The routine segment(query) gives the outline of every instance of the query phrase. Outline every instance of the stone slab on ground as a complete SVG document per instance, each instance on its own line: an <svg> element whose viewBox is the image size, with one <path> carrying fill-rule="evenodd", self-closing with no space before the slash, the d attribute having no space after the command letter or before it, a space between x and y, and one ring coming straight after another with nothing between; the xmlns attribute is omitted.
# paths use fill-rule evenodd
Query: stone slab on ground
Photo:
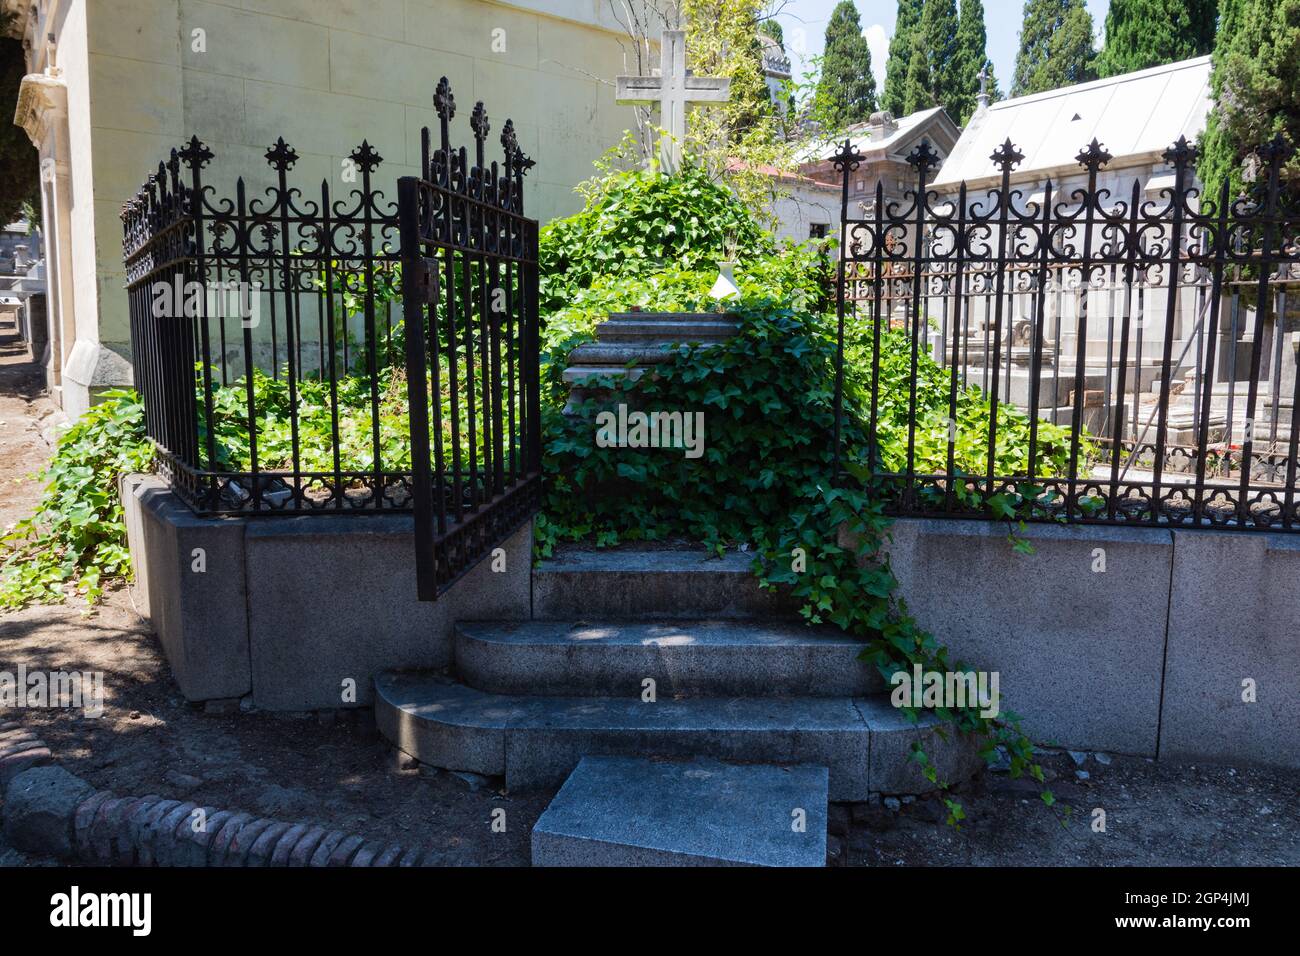
<svg viewBox="0 0 1300 956"><path fill-rule="evenodd" d="M801 622L704 620L676 622L633 622L597 624L546 621L459 623L455 632L456 673L470 686L494 693L614 696L641 696L645 679L653 679L660 696L862 696L886 689L876 670L857 659L863 643L832 627L810 627Z"/></svg>
<svg viewBox="0 0 1300 956"><path fill-rule="evenodd" d="M637 758L588 756L583 758L532 830L532 861L534 866L677 866L732 865L816 867L825 865L829 770L819 766L738 765L703 759L672 761Z"/></svg>

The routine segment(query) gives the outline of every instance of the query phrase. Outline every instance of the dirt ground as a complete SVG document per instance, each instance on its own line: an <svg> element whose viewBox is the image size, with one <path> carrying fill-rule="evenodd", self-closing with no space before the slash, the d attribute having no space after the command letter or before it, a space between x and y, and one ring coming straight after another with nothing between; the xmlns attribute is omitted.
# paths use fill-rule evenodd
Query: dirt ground
<svg viewBox="0 0 1300 956"><path fill-rule="evenodd" d="M106 701L103 715L95 719L67 709L0 712L0 719L17 718L45 739L62 765L93 784L120 794L155 794L291 820L310 820L352 832L439 849L448 865L528 865L529 832L553 793L505 793L497 783L397 766L363 712L344 720L315 715L211 714L182 700L148 624L135 612L128 589L118 589L93 611L74 605L0 613L0 669L103 670ZM935 865L1300 865L1300 773L1275 770L1159 764L1141 758L1113 757L1107 765L1090 756L1082 766L1089 779L1080 782L1073 759L1060 753L1046 755L1057 797L1075 809L1073 822L1063 828L1028 783L990 772L960 793L969 820L960 833L944 825L935 801L919 801L894 810L881 806L835 809L832 822L835 862L864 866ZM10 328L0 327L0 528L28 513L40 495L33 476L48 455L53 409L38 393L39 378ZM8 848L0 836L0 866L49 864ZM494 833L490 822L494 808L506 810L506 833ZM1094 809L1106 811L1106 832L1093 831Z"/></svg>

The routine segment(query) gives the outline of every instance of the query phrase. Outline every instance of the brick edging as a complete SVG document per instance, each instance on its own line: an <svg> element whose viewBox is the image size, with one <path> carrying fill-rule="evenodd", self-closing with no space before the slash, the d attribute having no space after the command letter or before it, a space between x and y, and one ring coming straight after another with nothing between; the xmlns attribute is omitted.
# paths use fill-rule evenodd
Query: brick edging
<svg viewBox="0 0 1300 956"><path fill-rule="evenodd" d="M10 780L26 769L46 764L52 761L53 757L48 745L33 732L25 729L19 722L11 720L7 721L0 720L0 788L6 787Z"/></svg>
<svg viewBox="0 0 1300 956"><path fill-rule="evenodd" d="M308 821L288 822L166 798L160 795L122 796L75 782L91 791L76 804L66 822L75 861L108 866L258 867L409 867L442 865L441 853L420 845L410 846L390 841L369 841L361 836ZM0 722L0 792L26 771L53 763L53 756L45 742L13 720Z"/></svg>

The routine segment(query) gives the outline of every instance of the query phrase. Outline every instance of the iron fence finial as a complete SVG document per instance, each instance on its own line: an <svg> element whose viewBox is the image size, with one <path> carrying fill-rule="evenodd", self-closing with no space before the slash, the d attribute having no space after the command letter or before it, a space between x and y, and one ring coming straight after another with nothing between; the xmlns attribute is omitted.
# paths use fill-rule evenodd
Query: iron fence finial
<svg viewBox="0 0 1300 956"><path fill-rule="evenodd" d="M180 159L191 170L200 169L207 165L214 157L214 153L194 135L184 147L178 153Z"/></svg>
<svg viewBox="0 0 1300 956"><path fill-rule="evenodd" d="M362 144L351 152L349 157L358 168L367 173L372 172L383 162L383 158L364 138Z"/></svg>
<svg viewBox="0 0 1300 956"><path fill-rule="evenodd" d="M922 172L927 172L939 163L940 156L931 146L927 140L923 140L911 153L907 159L908 163Z"/></svg>
<svg viewBox="0 0 1300 956"><path fill-rule="evenodd" d="M990 160L1003 172L1007 172L1014 168L1025 159L1025 155L1016 147L1008 137L990 156Z"/></svg>
<svg viewBox="0 0 1300 956"><path fill-rule="evenodd" d="M295 150L280 137L273 146L268 149L265 156L270 166L279 171L291 170L299 157Z"/></svg>
<svg viewBox="0 0 1300 956"><path fill-rule="evenodd" d="M1179 139L1161 155L1166 163L1176 166L1185 166L1195 161L1199 153L1198 147L1188 142L1185 135L1180 135Z"/></svg>
<svg viewBox="0 0 1300 956"><path fill-rule="evenodd" d="M455 101L448 78L443 75L438 82L433 99L438 116L444 121L448 121L455 116Z"/></svg>
<svg viewBox="0 0 1300 956"><path fill-rule="evenodd" d="M1077 154L1076 159L1081 166L1091 170L1099 169L1107 164L1113 157L1095 137L1088 145Z"/></svg>
<svg viewBox="0 0 1300 956"><path fill-rule="evenodd" d="M839 151L833 158L833 168L839 172L856 170L859 166L864 157L852 147L851 139L846 138Z"/></svg>

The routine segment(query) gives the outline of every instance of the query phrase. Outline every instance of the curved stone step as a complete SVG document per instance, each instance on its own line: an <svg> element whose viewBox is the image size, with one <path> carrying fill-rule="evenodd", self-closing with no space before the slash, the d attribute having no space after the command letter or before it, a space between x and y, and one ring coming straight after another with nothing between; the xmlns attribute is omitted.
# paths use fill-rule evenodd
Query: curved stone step
<svg viewBox="0 0 1300 956"><path fill-rule="evenodd" d="M886 685L876 671L856 659L862 644L833 628L812 628L797 622L707 620L683 622L617 622L599 625L549 621L459 623L455 630L455 658L458 675L470 686L491 693L564 696L642 697L645 679L654 679L657 696L848 697L865 696L883 691Z"/></svg>
<svg viewBox="0 0 1300 956"><path fill-rule="evenodd" d="M644 703L637 699L520 696L489 694L439 676L391 673L376 678L376 721L381 732L403 751L433 766L504 776L510 789L559 786L584 755L697 756L744 763L811 764L829 767L831 800L862 801L870 793L922 793L932 788L910 758L912 741L922 739L943 780L962 779L979 766L972 744L950 733L946 743L935 734L932 722L915 727L884 698L692 698Z"/></svg>
<svg viewBox="0 0 1300 956"><path fill-rule="evenodd" d="M798 607L788 596L762 590L752 570L753 555L732 551L718 558L700 549L661 549L622 547L611 549L561 549L533 570L533 618L544 620L592 620L736 618L792 617Z"/></svg>

